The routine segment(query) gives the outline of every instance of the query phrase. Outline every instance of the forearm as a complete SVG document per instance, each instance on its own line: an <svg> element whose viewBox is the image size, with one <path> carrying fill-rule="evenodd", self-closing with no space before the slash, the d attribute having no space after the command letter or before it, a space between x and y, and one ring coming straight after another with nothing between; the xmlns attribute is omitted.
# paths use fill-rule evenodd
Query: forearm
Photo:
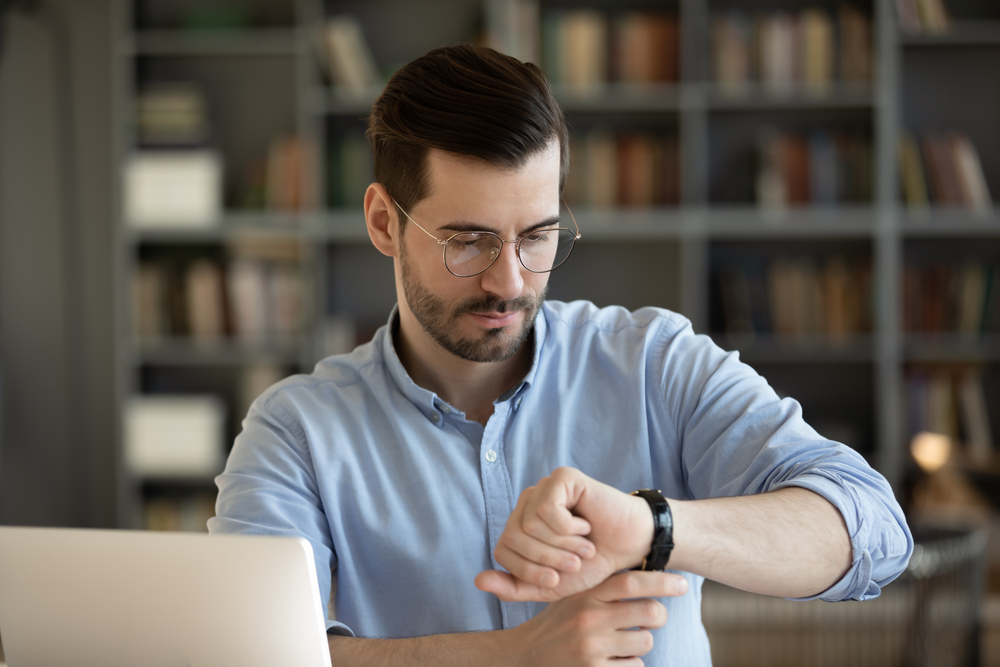
<svg viewBox="0 0 1000 667"><path fill-rule="evenodd" d="M519 664L514 655L514 647L508 636L509 631L494 631L456 634L433 635L421 637L400 639L365 639L331 635L329 639L332 667L418 667L422 665L430 665L438 667L464 667L471 664L486 666L507 667Z"/></svg>
<svg viewBox="0 0 1000 667"><path fill-rule="evenodd" d="M807 597L821 593L842 578L852 564L852 547L845 523L839 511L822 496L803 488L791 487L761 495L691 501L670 501L674 522L674 548L667 567L697 574L743 590L788 598Z"/></svg>

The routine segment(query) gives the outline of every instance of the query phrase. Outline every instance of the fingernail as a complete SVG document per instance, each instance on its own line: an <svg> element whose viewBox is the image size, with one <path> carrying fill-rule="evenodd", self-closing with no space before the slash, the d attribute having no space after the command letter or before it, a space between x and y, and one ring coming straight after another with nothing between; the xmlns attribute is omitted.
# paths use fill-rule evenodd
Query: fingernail
<svg viewBox="0 0 1000 667"><path fill-rule="evenodd" d="M551 588L555 587L558 583L558 577L555 573L549 572L545 572L542 576L540 580L540 584L544 587Z"/></svg>
<svg viewBox="0 0 1000 667"><path fill-rule="evenodd" d="M689 585L688 581L684 577L679 577L675 582L675 593L678 595L683 595L688 591Z"/></svg>
<svg viewBox="0 0 1000 667"><path fill-rule="evenodd" d="M594 555L592 546L587 545L580 548L577 553L581 558L588 559Z"/></svg>

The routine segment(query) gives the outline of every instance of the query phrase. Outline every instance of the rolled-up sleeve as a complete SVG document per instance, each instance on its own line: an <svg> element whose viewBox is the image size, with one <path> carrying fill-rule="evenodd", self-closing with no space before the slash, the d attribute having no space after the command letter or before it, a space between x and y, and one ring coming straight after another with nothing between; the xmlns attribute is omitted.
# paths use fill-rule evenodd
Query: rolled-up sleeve
<svg viewBox="0 0 1000 667"><path fill-rule="evenodd" d="M310 542L314 555L321 600L326 603L330 597L332 573L336 566L336 556L322 502L312 458L305 435L299 423L275 396L277 390L273 389L254 403L243 423L243 429L236 439L225 469L215 480L219 490L216 506L216 516L208 521L209 533L216 534L280 535L306 538ZM328 618L327 627L329 633L353 636L354 632L344 624ZM327 609L322 609L323 616L327 617Z"/></svg>
<svg viewBox="0 0 1000 667"><path fill-rule="evenodd" d="M663 363L666 370L663 391L677 427L687 487L693 498L751 495L793 486L809 489L827 499L840 511L847 527L853 551L852 566L840 581L814 597L830 601L870 599L879 595L881 588L904 572L913 550L913 539L901 509L888 482L851 448L822 437L804 421L800 404L790 398L780 398L760 375L740 361L737 353L723 351L705 336L695 336L687 324L672 334Z"/></svg>

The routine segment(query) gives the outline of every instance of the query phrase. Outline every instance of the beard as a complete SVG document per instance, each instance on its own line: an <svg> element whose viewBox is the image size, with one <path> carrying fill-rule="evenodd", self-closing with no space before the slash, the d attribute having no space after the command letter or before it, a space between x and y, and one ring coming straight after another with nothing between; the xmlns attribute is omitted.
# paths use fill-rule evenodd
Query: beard
<svg viewBox="0 0 1000 667"><path fill-rule="evenodd" d="M462 359L475 362L503 362L513 357L532 334L534 322L546 294L547 285L536 298L522 296L506 301L490 295L469 298L459 303L449 312L443 300L434 294L415 277L406 256L405 250L401 247L400 258L404 295L412 312L425 331L444 349ZM517 331L509 331L510 327L501 327L486 330L481 338L463 338L455 335L456 323L460 316L469 313L505 313L525 310L525 315L522 326Z"/></svg>

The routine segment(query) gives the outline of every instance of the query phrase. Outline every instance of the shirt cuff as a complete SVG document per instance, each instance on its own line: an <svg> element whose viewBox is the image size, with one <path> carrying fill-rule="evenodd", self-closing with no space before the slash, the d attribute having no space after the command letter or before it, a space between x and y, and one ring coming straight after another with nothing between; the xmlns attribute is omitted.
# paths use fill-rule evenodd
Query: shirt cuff
<svg viewBox="0 0 1000 667"><path fill-rule="evenodd" d="M326 631L328 635L332 635L352 637L356 637L355 633L349 627L342 623L332 620L327 620L327 629Z"/></svg>
<svg viewBox="0 0 1000 667"><path fill-rule="evenodd" d="M788 600L804 601L818 599L832 602L848 600L867 600L877 598L881 592L881 587L891 582L903 572L909 559L909 549L901 545L901 549L890 548L889 551L901 551L901 553L884 553L879 544L873 548L869 542L874 536L869 534L873 525L883 524L883 530L892 530L872 515L872 508L867 508L849 482L832 472L817 470L777 485L773 488L800 487L813 491L833 504L843 516L850 537L852 552L852 564L843 577L829 588L815 595ZM876 542L895 542L892 536L886 535ZM898 526L894 520L892 529Z"/></svg>

